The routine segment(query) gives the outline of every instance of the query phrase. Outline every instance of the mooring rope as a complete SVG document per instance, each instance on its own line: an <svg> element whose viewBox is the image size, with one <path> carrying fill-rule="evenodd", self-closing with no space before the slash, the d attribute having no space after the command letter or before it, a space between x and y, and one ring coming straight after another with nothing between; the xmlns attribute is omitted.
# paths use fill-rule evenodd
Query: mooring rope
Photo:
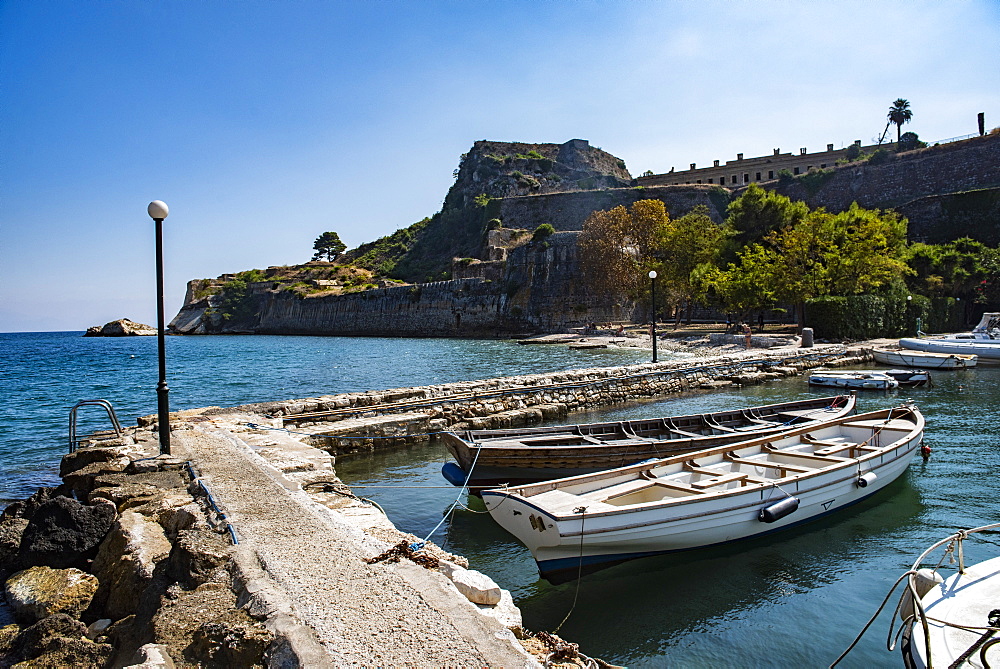
<svg viewBox="0 0 1000 669"><path fill-rule="evenodd" d="M585 505L574 509L574 513L581 513L581 519L580 542L578 564L578 573L573 601L571 606L565 617L553 631L553 633L558 633L562 626L569 618L574 611L577 603L582 577L585 516L587 508Z"/></svg>

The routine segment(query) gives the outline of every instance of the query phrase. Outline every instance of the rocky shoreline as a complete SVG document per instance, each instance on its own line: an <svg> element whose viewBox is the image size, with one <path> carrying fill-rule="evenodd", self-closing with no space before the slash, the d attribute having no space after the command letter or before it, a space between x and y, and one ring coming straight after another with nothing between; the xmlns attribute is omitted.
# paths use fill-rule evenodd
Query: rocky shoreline
<svg viewBox="0 0 1000 669"><path fill-rule="evenodd" d="M315 666L427 664L461 666L537 666L547 655L575 656L574 646L544 633L533 635L522 629L520 615L509 594L459 556L447 554L429 543L414 553L419 538L400 532L380 510L355 496L335 475L336 453L419 442L436 429L520 425L581 409L721 385L762 383L823 364L855 364L867 360L865 351L830 347L742 351L697 360L594 369L268 403L225 409L216 407L171 413L173 454L158 455L156 416L143 417L128 435L95 435L61 460L62 484L7 507L0 516L0 577L16 622L0 628L0 665L143 666Z"/></svg>

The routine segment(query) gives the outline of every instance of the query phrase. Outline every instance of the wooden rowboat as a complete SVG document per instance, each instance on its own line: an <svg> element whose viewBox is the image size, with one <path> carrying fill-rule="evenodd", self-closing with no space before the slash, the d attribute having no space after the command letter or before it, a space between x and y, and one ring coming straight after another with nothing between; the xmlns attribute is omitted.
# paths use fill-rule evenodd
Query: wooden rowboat
<svg viewBox="0 0 1000 669"><path fill-rule="evenodd" d="M913 406L902 407L846 417L773 435L599 473L505 489L484 490L482 498L494 519L530 549L543 576L552 579L587 568L645 556L715 545L768 533L818 518L869 497L902 474L922 441L924 419Z"/></svg>
<svg viewBox="0 0 1000 669"><path fill-rule="evenodd" d="M458 463L447 463L441 470L446 479L458 486L467 485L474 489L505 484L515 485L601 471L638 462L740 441L762 434L771 434L802 425L809 425L847 415L854 411L856 399L853 395L841 395L702 414L575 425L495 430L475 430L440 435Z"/></svg>

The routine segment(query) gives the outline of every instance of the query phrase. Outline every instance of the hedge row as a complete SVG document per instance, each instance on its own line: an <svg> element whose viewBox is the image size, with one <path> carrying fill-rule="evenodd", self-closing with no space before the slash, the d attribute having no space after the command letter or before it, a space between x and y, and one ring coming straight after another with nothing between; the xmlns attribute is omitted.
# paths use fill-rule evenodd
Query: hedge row
<svg viewBox="0 0 1000 669"><path fill-rule="evenodd" d="M918 295L908 297L894 296L857 295L846 297L830 297L818 298L807 301L805 307L805 322L808 327L812 327L817 337L829 339L848 339L857 340L884 337L915 336L918 328L927 333L955 331L965 329L964 304L953 298L930 298Z"/></svg>

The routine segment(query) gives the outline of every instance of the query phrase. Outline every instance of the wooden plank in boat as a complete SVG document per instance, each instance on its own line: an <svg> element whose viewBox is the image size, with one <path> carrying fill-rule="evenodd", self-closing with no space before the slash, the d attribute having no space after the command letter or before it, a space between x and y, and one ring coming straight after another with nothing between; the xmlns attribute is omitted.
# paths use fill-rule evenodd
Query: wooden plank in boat
<svg viewBox="0 0 1000 669"><path fill-rule="evenodd" d="M714 472L704 472L714 474L712 478L700 481L695 481L691 483L692 487L698 489L704 489L728 484L732 482L741 481L747 478L748 474L742 473L736 473L718 474Z"/></svg>
<svg viewBox="0 0 1000 669"><path fill-rule="evenodd" d="M781 470L782 472L786 471L796 473L809 473L817 470L815 467L809 467L780 463L776 463L763 460L755 460L727 454L726 457L728 461L736 463Z"/></svg>

